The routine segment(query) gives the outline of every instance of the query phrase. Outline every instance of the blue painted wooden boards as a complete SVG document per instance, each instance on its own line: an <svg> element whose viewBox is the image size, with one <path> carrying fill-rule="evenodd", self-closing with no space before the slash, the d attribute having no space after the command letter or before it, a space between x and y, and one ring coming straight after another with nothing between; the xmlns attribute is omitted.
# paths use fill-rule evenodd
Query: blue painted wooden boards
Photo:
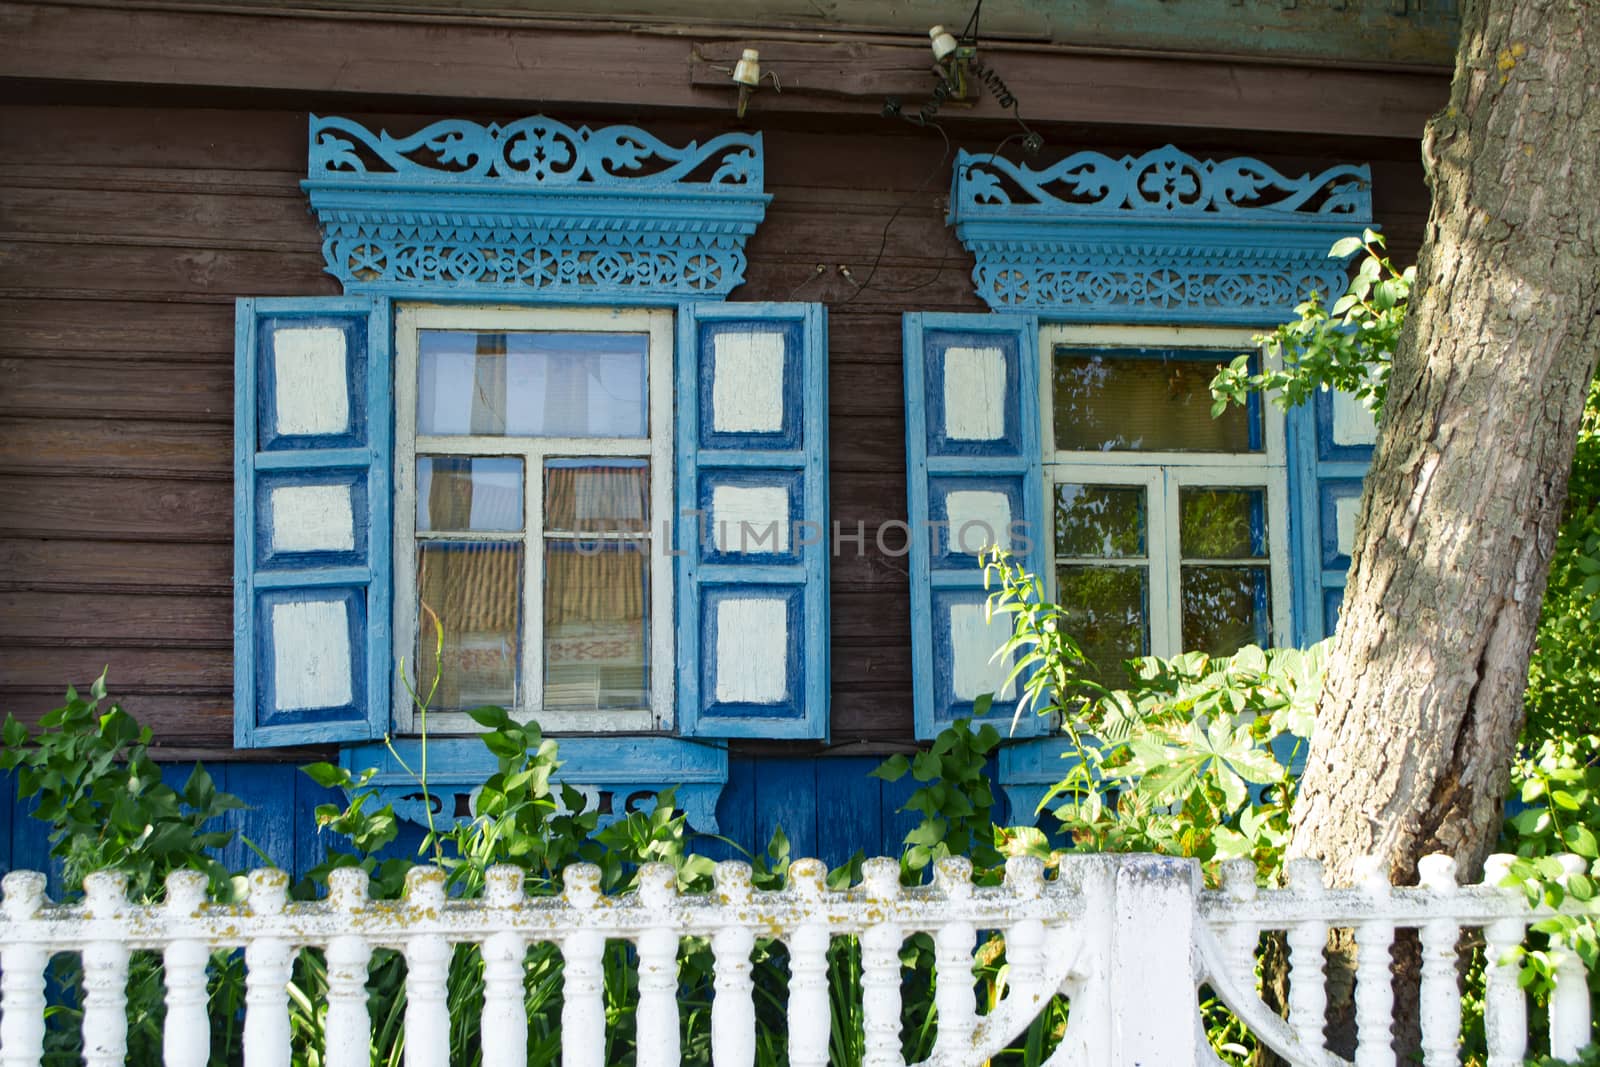
<svg viewBox="0 0 1600 1067"><path fill-rule="evenodd" d="M235 714L234 745L239 748L372 739L389 730L390 630L391 421L387 418L390 402L388 303L358 298L240 299L236 311L234 657Z"/></svg>
<svg viewBox="0 0 1600 1067"><path fill-rule="evenodd" d="M1031 315L907 313L904 317L905 381L909 501L914 709L917 738L929 739L960 717L973 717L975 697L999 690L986 718L1007 729L1017 707L1015 683L1008 700L1002 685L1010 668L990 659L1005 637L1006 618L986 619L983 608L988 594L976 553L991 540L1011 548L1032 574L1044 574L1046 555L1039 403L1038 321ZM1035 733L1044 724L1031 714L1020 721L1021 733Z"/></svg>
<svg viewBox="0 0 1600 1067"><path fill-rule="evenodd" d="M684 303L678 310L677 467L678 729L684 736L818 739L827 737L829 684L826 316L819 304L749 303L717 305Z"/></svg>
<svg viewBox="0 0 1600 1067"><path fill-rule="evenodd" d="M734 758L729 762L729 779L717 809L721 835L697 839L691 850L719 859L764 853L775 828L781 827L790 843L790 857L814 856L838 867L855 854L898 856L904 834L917 824L917 816L896 811L918 785L908 776L893 784L869 776L882 760L880 756L856 757ZM292 764L230 762L207 765L219 789L238 795L250 808L228 814L223 824L241 835L224 850L221 859L232 870L245 870L267 864L242 838L247 838L274 863L299 877L324 859L329 845L340 840L316 829L314 810L318 804L343 802L340 792L321 788ZM10 832L0 836L0 869L49 869L47 825L28 816L33 803L14 801L15 779L0 776L0 811L10 819ZM413 857L421 832L407 823L405 835L387 854ZM164 765L163 778L180 789L193 769L190 763Z"/></svg>

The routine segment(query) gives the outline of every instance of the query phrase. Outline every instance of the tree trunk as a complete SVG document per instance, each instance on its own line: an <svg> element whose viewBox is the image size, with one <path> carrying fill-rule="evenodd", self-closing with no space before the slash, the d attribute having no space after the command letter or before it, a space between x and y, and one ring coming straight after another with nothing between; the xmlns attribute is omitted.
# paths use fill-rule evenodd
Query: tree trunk
<svg viewBox="0 0 1600 1067"><path fill-rule="evenodd" d="M1541 600L1561 513L1586 388L1600 353L1600 8L1591 0L1468 0L1449 107L1431 121L1422 147L1434 201L1405 329L1397 349L1377 447L1363 496L1357 547L1293 824L1290 854L1322 859L1333 884L1350 884L1357 856L1381 854L1397 880L1410 883L1421 855L1441 851L1457 858L1463 878L1476 878L1497 835Z"/></svg>

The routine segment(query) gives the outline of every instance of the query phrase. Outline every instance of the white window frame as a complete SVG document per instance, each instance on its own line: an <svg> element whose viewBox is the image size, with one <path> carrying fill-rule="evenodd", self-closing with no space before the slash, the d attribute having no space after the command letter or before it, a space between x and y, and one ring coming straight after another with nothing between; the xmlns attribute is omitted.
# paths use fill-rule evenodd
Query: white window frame
<svg viewBox="0 0 1600 1067"><path fill-rule="evenodd" d="M1051 518L1047 535L1048 573L1045 585L1052 600L1057 598L1057 568L1053 522L1055 487L1058 482L1146 488L1147 492L1147 564L1149 571L1150 655L1166 658L1182 653L1181 557L1178 539L1179 489L1186 486L1266 488L1269 624L1273 647L1286 647L1292 640L1288 522L1289 508L1284 418L1266 395L1261 398L1263 451L1250 453L1058 450L1055 445L1052 378L1054 347L1063 344L1113 351L1119 348L1217 349L1220 364L1243 352L1259 350L1251 331L1225 328L1042 324L1040 330L1040 429L1044 462L1046 512Z"/></svg>
<svg viewBox="0 0 1600 1067"><path fill-rule="evenodd" d="M546 733L637 733L670 731L674 725L675 603L670 539L674 475L674 313L668 310L412 305L397 305L395 317L395 474L393 631L398 663L405 664L394 679L394 727L399 734L419 733L418 717L402 677L414 671L418 635L416 569L416 454L501 455L522 459L524 467L524 573L519 696L512 715L520 721L537 720ZM546 458L645 457L650 463L650 707L581 711L541 708L544 664L543 617L544 530L542 510L543 466ZM418 335L423 329L492 332L609 332L646 334L649 345L647 364L647 437L640 438L417 436ZM429 711L429 733L474 733L481 728L461 711Z"/></svg>

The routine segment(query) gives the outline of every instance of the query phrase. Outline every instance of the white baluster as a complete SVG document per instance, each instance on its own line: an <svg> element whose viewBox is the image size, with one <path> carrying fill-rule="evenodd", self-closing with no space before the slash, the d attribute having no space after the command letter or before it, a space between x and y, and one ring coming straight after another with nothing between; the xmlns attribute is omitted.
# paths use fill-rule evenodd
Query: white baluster
<svg viewBox="0 0 1600 1067"><path fill-rule="evenodd" d="M1328 934L1328 924L1309 918L1293 923L1287 931L1290 963L1289 1022L1297 1037L1309 1047L1320 1050L1325 1047L1324 1028L1326 1019L1325 950ZM1321 863L1315 859L1299 858L1287 862L1288 885L1306 904L1305 913L1315 914L1325 893Z"/></svg>
<svg viewBox="0 0 1600 1067"><path fill-rule="evenodd" d="M179 938L169 942L164 951L166 1003L163 1037L163 1060L166 1067L205 1067L210 1057L210 1030L207 1013L206 970L210 952L204 941L192 938ZM173 871L166 879L166 913L172 927L180 928L200 912L206 901L207 877L199 871Z"/></svg>
<svg viewBox="0 0 1600 1067"><path fill-rule="evenodd" d="M101 932L104 939L92 943L83 950L84 1009L82 1019L85 1067L123 1067L127 1054L126 986L130 957L121 923L115 922L126 909L126 877L119 872L98 872L85 878L86 910L93 926L110 919Z"/></svg>
<svg viewBox="0 0 1600 1067"><path fill-rule="evenodd" d="M1521 1067L1527 1055L1527 1005L1526 996L1518 981L1519 967L1515 959L1507 958L1522 942L1524 935L1524 921L1516 916L1491 921L1484 928L1486 965L1485 1030L1488 1046L1487 1067ZM1514 856L1498 854L1490 857L1485 864L1483 885L1498 889L1510 872ZM1509 902L1520 908L1521 903L1514 888L1501 889Z"/></svg>
<svg viewBox="0 0 1600 1067"><path fill-rule="evenodd" d="M1226 958L1226 966L1229 976L1241 991L1249 993L1256 991L1255 955L1260 933L1251 923L1231 922L1223 928L1221 939ZM1232 859L1222 865L1223 889L1228 899L1243 909L1258 897L1257 870L1253 861L1246 859Z"/></svg>
<svg viewBox="0 0 1600 1067"><path fill-rule="evenodd" d="M440 934L411 934L405 943L404 952L407 965L404 1056L407 1067L431 1067L448 1064L450 1051L450 1027L446 991L452 950L448 940ZM444 908L446 897L445 872L437 867L425 866L411 869L406 876L406 923L436 922Z"/></svg>
<svg viewBox="0 0 1600 1067"><path fill-rule="evenodd" d="M562 1027L562 1067L605 1067L606 1048L602 961L606 941L598 931L588 928L596 919L595 910L599 897L600 868L588 864L577 864L563 870L566 902L574 909L573 922L579 927L561 941L564 964Z"/></svg>
<svg viewBox="0 0 1600 1067"><path fill-rule="evenodd" d="M827 976L827 953L830 943L830 933L825 921L823 896L827 867L816 859L798 859L789 868L789 892L801 905L807 916L789 937L790 973L788 1008L788 1050L791 1067L828 1067L830 1023Z"/></svg>
<svg viewBox="0 0 1600 1067"><path fill-rule="evenodd" d="M892 922L878 922L869 926L861 936L863 976L863 1008L865 1047L862 1067L901 1067L903 1060L900 1031L901 995L901 966L899 955L903 940L901 928ZM888 903L900 895L898 861L881 857L865 861L864 878L868 899Z"/></svg>
<svg viewBox="0 0 1600 1067"><path fill-rule="evenodd" d="M971 1053L973 1036L977 1023L973 968L973 954L977 931L970 921L946 921L934 932L936 974L935 1003L938 1013L938 1028L934 1055L943 1056L954 1062ZM938 893L957 908L972 898L971 860L946 856L935 864L935 883Z"/></svg>
<svg viewBox="0 0 1600 1067"><path fill-rule="evenodd" d="M484 940L482 947L485 985L482 1023L483 1067L524 1067L527 1061L528 1023L524 1001L524 982L527 945L524 936L510 929L501 929ZM488 870L485 900L489 908L510 910L520 906L524 899L524 874L518 867L497 864Z"/></svg>
<svg viewBox="0 0 1600 1067"><path fill-rule="evenodd" d="M1550 1000L1550 1039L1552 1056L1563 1059L1576 1059L1580 1049L1591 1041L1591 1011L1585 971L1581 960L1571 949L1563 949L1554 975L1555 983ZM1584 874L1589 867L1582 858L1568 853L1558 857L1565 876Z"/></svg>
<svg viewBox="0 0 1600 1067"><path fill-rule="evenodd" d="M1460 997L1457 966L1460 929L1456 919L1451 917L1457 890L1457 862L1448 855L1434 854L1422 858L1418 865L1421 885L1433 891L1435 899L1429 911L1441 917L1428 920L1420 926L1421 954L1421 1031L1425 1067L1444 1067L1457 1064L1460 1029Z"/></svg>
<svg viewBox="0 0 1600 1067"><path fill-rule="evenodd" d="M1393 1067L1396 1061L1392 1036L1394 997L1391 947L1394 939L1394 924L1384 919L1370 919L1357 924L1355 931L1357 950L1356 984L1354 993L1358 1040L1355 1067ZM1387 861L1378 855L1359 858L1355 867L1356 881L1363 891L1373 912L1378 915L1388 908L1391 895Z"/></svg>
<svg viewBox="0 0 1600 1067"><path fill-rule="evenodd" d="M715 1067L752 1067L755 1056L756 1019L754 1010L751 954L755 943L754 931L730 917L713 935L712 946L715 961L714 996L712 1007L712 1060ZM746 863L725 860L716 866L715 877L719 902L728 912L741 911L749 905L752 895L751 869Z"/></svg>
<svg viewBox="0 0 1600 1067"><path fill-rule="evenodd" d="M294 952L289 942L281 938L263 937L250 940L245 947L246 985L243 1041L246 1067L290 1067L291 1049L287 989L292 973ZM258 869L249 874L247 902L250 914L264 918L282 915L286 904L289 878L286 872L274 869Z"/></svg>
<svg viewBox="0 0 1600 1067"><path fill-rule="evenodd" d="M330 1067L368 1067L371 1038L367 987L368 971L373 949L365 938L353 934L333 937L326 950L328 989L326 1023L326 1064ZM330 873L330 903L336 911L359 913L367 906L369 886L367 873L357 868L340 868Z"/></svg>
<svg viewBox="0 0 1600 1067"><path fill-rule="evenodd" d="M1045 955L1044 951L1045 929L1041 920L1025 919L1012 924L1005 930L1005 954L1007 966L1008 999L1018 997L1041 1001L1049 991L1043 990ZM1038 858L1030 856L1015 856L1007 859L1005 866L1005 886L1012 898L1021 901L1037 900L1042 894L1044 865Z"/></svg>
<svg viewBox="0 0 1600 1067"><path fill-rule="evenodd" d="M24 940L13 940L0 945L0 1062L7 1067L37 1067L42 1058L45 1029L45 971L51 953L45 945ZM21 925L36 917L45 902L46 876L34 871L13 871L6 874L0 884L4 895L3 912L8 922Z"/></svg>
<svg viewBox="0 0 1600 1067"><path fill-rule="evenodd" d="M678 949L676 872L669 864L651 863L643 866L639 871L640 903L661 924L645 931L638 938L638 981L639 997L637 1024L639 1067L678 1067L681 1039L677 1005L677 953Z"/></svg>

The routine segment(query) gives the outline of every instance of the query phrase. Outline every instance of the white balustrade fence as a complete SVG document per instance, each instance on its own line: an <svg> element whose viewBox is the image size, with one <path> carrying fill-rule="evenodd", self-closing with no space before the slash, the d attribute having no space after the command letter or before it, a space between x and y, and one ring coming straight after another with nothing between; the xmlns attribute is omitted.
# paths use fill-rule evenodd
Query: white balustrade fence
<svg viewBox="0 0 1600 1067"><path fill-rule="evenodd" d="M81 904L49 905L42 874L18 871L4 877L0 946L0 1065L39 1064L45 1035L46 966L56 952L82 954L84 1061L91 1067L123 1063L127 1055L126 986L133 951L160 952L165 980L164 1060L172 1067L202 1067L208 1060L207 967L213 950L243 948L245 969L244 1049L247 1067L278 1067L292 1062L287 986L296 952L314 946L326 954L325 1065L367 1067L372 1033L366 986L374 949L398 950L406 962L405 1064L446 1065L450 1059L446 981L454 944L476 944L483 959L483 1061L489 1067L525 1065L529 1031L523 988L527 950L538 942L557 945L564 961L561 1037L563 1067L603 1067L606 1051L603 954L608 940L630 941L636 953L638 1064L657 1067L679 1063L678 954L684 937L708 938L715 960L710 1041L715 1067L746 1067L754 1062L757 1034L751 959L758 938L783 941L788 954L787 1043L790 1064L821 1067L828 1062L830 1019L827 954L833 938L859 937L865 1058L868 1067L902 1065L900 950L905 937L927 932L935 943L937 1038L928 1065L980 1064L1013 1042L1058 993L1071 999L1067 1033L1047 1063L1067 1067L1149 1064L1184 1067L1216 1063L1202 1031L1196 991L1206 984L1260 1039L1298 1067L1327 1067L1348 1062L1324 1050L1324 946L1330 928L1353 928L1359 951L1354 1006L1359 1030L1356 1067L1392 1066L1390 951L1397 928L1417 928L1422 946L1421 1021L1426 1067L1457 1063L1461 1012L1458 973L1462 930L1481 930L1489 955L1486 1004L1490 1067L1521 1065L1526 1048L1527 1008L1513 965L1499 961L1541 914L1498 885L1510 858L1492 859L1484 885L1457 886L1453 861L1436 855L1423 861L1421 887L1392 888L1374 865L1359 888L1327 890L1316 862L1296 861L1285 889L1258 889L1249 862L1229 864L1221 891L1202 891L1195 863L1151 856L1065 856L1054 879L1036 858L1011 859L1001 887L974 887L966 859L942 860L932 886L902 889L896 860L868 860L862 885L841 892L825 889L826 868L815 859L795 862L784 891L754 891L746 864L721 863L712 895L679 895L671 867L647 865L635 895L602 897L596 867L569 867L560 897L528 897L519 869L494 868L482 899L450 900L438 868L414 869L401 902L371 902L362 871L336 870L325 902L289 902L285 873L254 871L243 906L208 904L201 874L174 874L162 907L131 906L119 874L91 875ZM1569 1057L1591 1038L1586 975L1576 959L1564 966L1551 1008L1552 1052ZM1285 931L1290 964L1288 1021L1271 1012L1255 993L1256 950L1263 931ZM979 1015L974 967L979 931L997 931L1005 938L1005 996Z"/></svg>

